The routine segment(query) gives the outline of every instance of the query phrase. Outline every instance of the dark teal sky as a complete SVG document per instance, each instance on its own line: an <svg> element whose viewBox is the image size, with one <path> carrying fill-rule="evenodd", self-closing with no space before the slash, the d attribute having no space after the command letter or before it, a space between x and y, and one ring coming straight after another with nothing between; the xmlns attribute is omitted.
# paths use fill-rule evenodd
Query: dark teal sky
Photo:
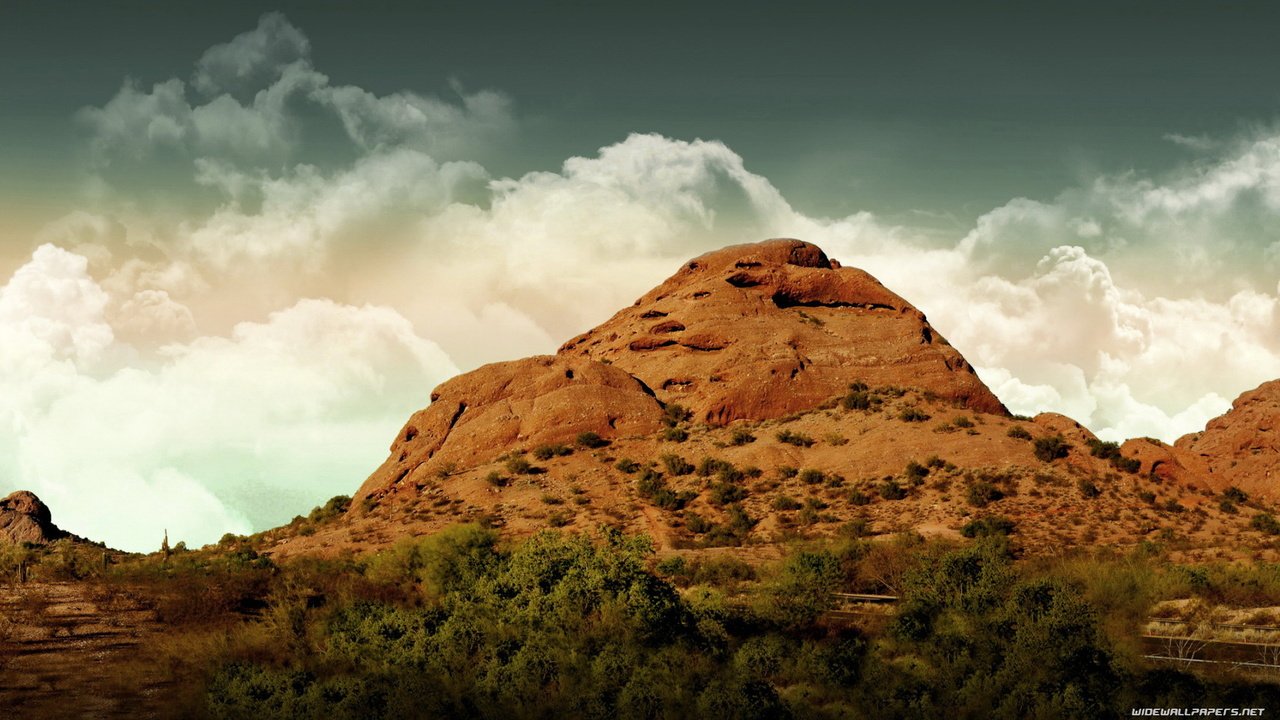
<svg viewBox="0 0 1280 720"><path fill-rule="evenodd" d="M992 3L643 3L624 10L601 3L425 3L65 2L7 2L0 14L0 194L7 209L37 216L56 214L74 183L81 137L72 117L78 107L105 103L129 76L146 85L175 76L185 79L203 50L252 27L264 11L278 9L310 37L315 66L336 81L382 93L401 89L447 94L450 77L469 89L499 89L513 98L521 133L506 152L487 163L498 176L556 167L566 156L589 153L634 131L723 140L805 212L836 216L864 208L906 222L914 209L931 213L933 224L962 229L976 216L1018 195L1047 199L1083 178L1132 169L1157 175L1189 157L1165 135L1229 137L1250 124L1270 124L1280 108L1280 7L1262 2Z"/></svg>

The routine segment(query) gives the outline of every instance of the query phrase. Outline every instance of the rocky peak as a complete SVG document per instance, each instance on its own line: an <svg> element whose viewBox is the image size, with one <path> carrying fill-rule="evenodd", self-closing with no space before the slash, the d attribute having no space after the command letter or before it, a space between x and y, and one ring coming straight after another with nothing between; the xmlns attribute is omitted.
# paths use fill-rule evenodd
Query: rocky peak
<svg viewBox="0 0 1280 720"><path fill-rule="evenodd" d="M721 425L738 419L763 420L813 408L845 392L855 382L919 388L978 412L1005 414L1004 406L978 378L966 360L929 324L923 313L862 270L840 266L815 245L797 240L781 239L724 248L687 261L673 276L603 324L567 342L559 351L561 355L593 358L630 372L653 389L660 401L684 404L702 421Z"/></svg>
<svg viewBox="0 0 1280 720"><path fill-rule="evenodd" d="M36 495L28 491L17 491L0 500L0 541L6 541L10 543L24 543L43 544L68 535L52 523L50 510Z"/></svg>

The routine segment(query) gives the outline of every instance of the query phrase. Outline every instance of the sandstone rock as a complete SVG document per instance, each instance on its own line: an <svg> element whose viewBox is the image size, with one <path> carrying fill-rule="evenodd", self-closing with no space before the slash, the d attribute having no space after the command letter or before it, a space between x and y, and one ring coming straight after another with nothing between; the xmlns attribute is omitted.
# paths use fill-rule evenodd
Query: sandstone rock
<svg viewBox="0 0 1280 720"><path fill-rule="evenodd" d="M381 495L400 486L412 486L444 469L474 467L516 448L529 448L552 443L572 443L580 433L593 432L605 439L656 432L662 425L663 409L649 388L625 371L586 358L537 356L520 360L490 364L441 384L431 395L431 405L413 415L392 444L390 457L360 488L357 498Z"/></svg>
<svg viewBox="0 0 1280 720"><path fill-rule="evenodd" d="M725 248L688 261L675 275L600 326L565 343L559 355L607 361L643 380L663 402L677 402L693 410L697 420L714 424L774 418L816 407L846 392L851 382L862 381L877 386L894 384L922 389L978 412L1007 414L1002 404L979 379L964 358L926 321L925 315L863 271L831 262L819 247L796 240L775 240Z"/></svg>
<svg viewBox="0 0 1280 720"><path fill-rule="evenodd" d="M50 510L37 496L28 491L17 491L0 500L0 540L12 543L22 543L43 544L68 535L52 523Z"/></svg>
<svg viewBox="0 0 1280 720"><path fill-rule="evenodd" d="M1221 491L1233 485L1253 495L1273 500L1280 499L1280 379L1266 383L1236 399L1231 410L1209 422L1204 431L1184 436L1175 443L1184 464L1195 464L1203 467L1204 479L1211 487Z"/></svg>

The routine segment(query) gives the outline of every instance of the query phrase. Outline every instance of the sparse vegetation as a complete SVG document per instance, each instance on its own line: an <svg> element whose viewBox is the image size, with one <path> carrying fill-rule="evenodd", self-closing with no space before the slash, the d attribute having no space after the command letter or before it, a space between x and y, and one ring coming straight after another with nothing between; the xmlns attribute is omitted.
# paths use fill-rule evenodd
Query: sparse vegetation
<svg viewBox="0 0 1280 720"><path fill-rule="evenodd" d="M576 444L580 447L588 449L598 449L608 446L611 442L594 432L587 431L579 434L576 438Z"/></svg>
<svg viewBox="0 0 1280 720"><path fill-rule="evenodd" d="M1043 436L1034 440L1034 453L1036 458L1044 462L1048 462L1067 457L1071 447L1061 434L1052 436Z"/></svg>
<svg viewBox="0 0 1280 720"><path fill-rule="evenodd" d="M679 455L669 453L661 456L661 460L667 472L670 476L676 477L690 474L695 470L694 466L686 461Z"/></svg>
<svg viewBox="0 0 1280 720"><path fill-rule="evenodd" d="M962 527L961 534L968 538L977 538L995 536L1007 536L1014 532L1016 526L1014 522L1002 516L984 516L971 521Z"/></svg>
<svg viewBox="0 0 1280 720"><path fill-rule="evenodd" d="M898 417L903 422L924 422L932 418L929 414L913 406L909 406L901 411Z"/></svg>
<svg viewBox="0 0 1280 720"><path fill-rule="evenodd" d="M661 438L666 441L681 443L687 441L689 436L688 431L680 427L668 427L662 431Z"/></svg>
<svg viewBox="0 0 1280 720"><path fill-rule="evenodd" d="M535 448L532 453L537 460L544 461L548 460L554 457L560 457L572 454L573 449L563 444L556 444L552 445L545 445Z"/></svg>
<svg viewBox="0 0 1280 720"><path fill-rule="evenodd" d="M877 487L877 491L880 497L885 500L903 500L907 495L907 491L903 488L893 479L885 479Z"/></svg>
<svg viewBox="0 0 1280 720"><path fill-rule="evenodd" d="M787 444L803 447L809 447L814 444L814 440L810 437L801 433L788 430L782 430L777 433L776 437L778 441Z"/></svg>
<svg viewBox="0 0 1280 720"><path fill-rule="evenodd" d="M730 443L735 446L740 446L755 442L756 436L744 428L737 428L732 431Z"/></svg>
<svg viewBox="0 0 1280 720"><path fill-rule="evenodd" d="M993 483L983 480L979 480L970 484L966 489L966 501L971 505L978 508L983 508L990 504L1003 498L1003 494Z"/></svg>
<svg viewBox="0 0 1280 720"><path fill-rule="evenodd" d="M1033 440L1033 435L1023 427L1020 425L1013 425L1007 432L1007 436L1011 438L1028 441Z"/></svg>

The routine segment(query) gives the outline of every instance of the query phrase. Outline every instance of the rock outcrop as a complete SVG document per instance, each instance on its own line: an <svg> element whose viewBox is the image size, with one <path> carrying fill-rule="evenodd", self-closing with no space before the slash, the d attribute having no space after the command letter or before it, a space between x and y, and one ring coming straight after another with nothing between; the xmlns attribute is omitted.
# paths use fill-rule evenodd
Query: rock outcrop
<svg viewBox="0 0 1280 720"><path fill-rule="evenodd" d="M663 409L649 388L625 371L583 357L537 356L520 360L490 364L447 381L431 392L431 405L413 415L392 444L390 457L373 473L359 490L358 497L374 496L413 486L450 468L475 466L517 447L572 442L581 434L591 432L604 439L653 433L662 426Z"/></svg>
<svg viewBox="0 0 1280 720"><path fill-rule="evenodd" d="M0 500L0 542L43 544L69 536L52 523L50 510L36 495L28 491L17 491Z"/></svg>
<svg viewBox="0 0 1280 720"><path fill-rule="evenodd" d="M735 420L763 420L811 409L846 392L852 382L919 388L977 412L1007 414L1002 404L977 376L969 364L927 321L924 314L862 270L838 265L813 244L786 239L724 248L689 261L672 277L603 324L571 340L560 349L560 355L597 359L627 371L644 381L663 402L676 402L692 410L699 421L723 425Z"/></svg>
<svg viewBox="0 0 1280 720"><path fill-rule="evenodd" d="M1207 423L1205 430L1182 437L1175 444L1182 465L1197 469L1210 487L1219 490L1234 486L1250 494L1273 500L1280 500L1280 379L1266 383L1237 397L1231 410Z"/></svg>

